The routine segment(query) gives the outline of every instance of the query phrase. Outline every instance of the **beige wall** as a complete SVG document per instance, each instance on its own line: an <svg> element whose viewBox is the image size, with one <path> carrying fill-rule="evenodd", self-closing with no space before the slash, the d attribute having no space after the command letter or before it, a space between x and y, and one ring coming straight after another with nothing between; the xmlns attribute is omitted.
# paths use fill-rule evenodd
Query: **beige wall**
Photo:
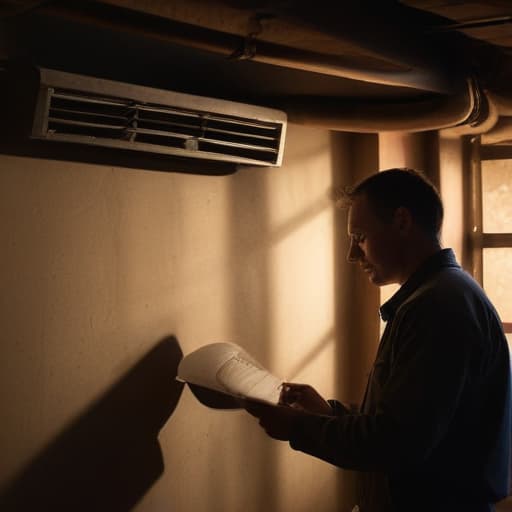
<svg viewBox="0 0 512 512"><path fill-rule="evenodd" d="M343 472L264 437L253 418L242 412L211 410L199 404L187 388L183 389L171 379L181 356L204 344L223 340L239 343L282 378L311 382L325 395L353 401L364 384L364 373L355 371L350 381L340 375L352 355L346 331L354 312L349 308L351 275L345 262L344 212L335 211L328 195L332 186L351 182L351 144L347 136L290 125L283 168L272 169L248 168L228 176L204 176L159 172L0 155L1 312L0 395L2 416L0 477L9 498L22 510L128 510L134 506L140 512L171 510L180 512L249 511L347 511L351 487Z"/></svg>
<svg viewBox="0 0 512 512"><path fill-rule="evenodd" d="M403 167L409 167L424 171L432 180L439 190L443 200L445 212L442 236L442 242L445 247L451 247L460 261L464 261L464 231L466 227L464 223L464 196L466 192L467 185L464 181L464 176L468 171L464 162L464 145L461 137L447 135L442 132L429 132L412 134L400 132L379 133L379 148L380 168Z"/></svg>
<svg viewBox="0 0 512 512"><path fill-rule="evenodd" d="M291 125L289 129L283 168L246 168L228 176L206 176L0 155L0 281L1 285L0 406L2 412L0 481L9 501L2 510L135 510L143 512L293 511L350 511L353 493L352 474L327 465L265 437L252 417L240 411L217 411L206 408L172 379L181 356L213 340L237 342L284 379L313 383L325 396L359 402L378 341L379 291L346 262L346 212L335 209L329 198L333 187L343 187L382 167L405 166L432 169L448 204L444 235L446 245L461 247L461 198L462 166L460 141L448 141L429 134L350 135Z"/></svg>
<svg viewBox="0 0 512 512"><path fill-rule="evenodd" d="M448 137L441 132L439 138L440 176L440 191L443 199L445 212L445 221L443 231L443 242L445 246L452 247L459 261L464 265L467 259L465 237L469 228L466 221L468 207L464 203L468 192L469 178L469 169L467 164L464 160L465 145L460 137Z"/></svg>

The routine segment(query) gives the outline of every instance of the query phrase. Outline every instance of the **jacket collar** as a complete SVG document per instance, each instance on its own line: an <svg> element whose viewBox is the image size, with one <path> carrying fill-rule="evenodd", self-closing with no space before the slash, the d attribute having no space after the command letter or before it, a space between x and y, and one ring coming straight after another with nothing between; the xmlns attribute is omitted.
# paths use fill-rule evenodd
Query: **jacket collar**
<svg viewBox="0 0 512 512"><path fill-rule="evenodd" d="M452 267L453 268L461 268L457 261L452 249L447 248L439 251L430 257L423 263L420 266L388 301L381 306L380 311L381 318L386 322L392 318L401 304L433 274L444 268Z"/></svg>

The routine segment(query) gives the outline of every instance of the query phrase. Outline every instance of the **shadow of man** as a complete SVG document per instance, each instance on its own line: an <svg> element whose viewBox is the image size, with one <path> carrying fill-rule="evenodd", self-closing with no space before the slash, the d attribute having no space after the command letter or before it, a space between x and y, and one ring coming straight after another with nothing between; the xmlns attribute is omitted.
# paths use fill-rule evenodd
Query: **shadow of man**
<svg viewBox="0 0 512 512"><path fill-rule="evenodd" d="M164 468L163 459L157 435L177 406L183 387L175 378L182 353L176 338L170 337L161 341L83 414L75 420L16 477L0 498L0 511L30 511L128 511L141 499L163 472Z"/></svg>

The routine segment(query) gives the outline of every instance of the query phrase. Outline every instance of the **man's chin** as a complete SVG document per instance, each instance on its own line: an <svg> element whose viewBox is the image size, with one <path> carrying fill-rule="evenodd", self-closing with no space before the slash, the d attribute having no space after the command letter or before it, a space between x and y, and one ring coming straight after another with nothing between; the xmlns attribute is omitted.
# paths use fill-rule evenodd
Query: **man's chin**
<svg viewBox="0 0 512 512"><path fill-rule="evenodd" d="M390 279L384 279L374 278L370 276L369 281L374 285L380 287L399 284L397 281Z"/></svg>
<svg viewBox="0 0 512 512"><path fill-rule="evenodd" d="M377 286L384 286L391 283L387 280L374 271L370 271L368 274L368 278L371 283Z"/></svg>
<svg viewBox="0 0 512 512"><path fill-rule="evenodd" d="M373 284L377 286L383 286L385 283L382 282L382 280L375 276L371 275L369 275L369 281Z"/></svg>
<svg viewBox="0 0 512 512"><path fill-rule="evenodd" d="M377 286L384 286L392 283L394 281L381 275L374 267L366 267L362 269L366 274L368 278L371 283Z"/></svg>

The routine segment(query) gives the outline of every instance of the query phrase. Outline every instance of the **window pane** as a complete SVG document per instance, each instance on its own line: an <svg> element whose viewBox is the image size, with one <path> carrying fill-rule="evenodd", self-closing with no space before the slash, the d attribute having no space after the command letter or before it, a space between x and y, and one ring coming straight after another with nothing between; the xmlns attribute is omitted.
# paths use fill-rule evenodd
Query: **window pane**
<svg viewBox="0 0 512 512"><path fill-rule="evenodd" d="M512 232L512 160L485 160L481 162L482 170L482 195L483 231L489 233L501 233Z"/></svg>
<svg viewBox="0 0 512 512"><path fill-rule="evenodd" d="M490 299L496 308L503 322L512 322L512 248L483 248L483 285Z"/></svg>

